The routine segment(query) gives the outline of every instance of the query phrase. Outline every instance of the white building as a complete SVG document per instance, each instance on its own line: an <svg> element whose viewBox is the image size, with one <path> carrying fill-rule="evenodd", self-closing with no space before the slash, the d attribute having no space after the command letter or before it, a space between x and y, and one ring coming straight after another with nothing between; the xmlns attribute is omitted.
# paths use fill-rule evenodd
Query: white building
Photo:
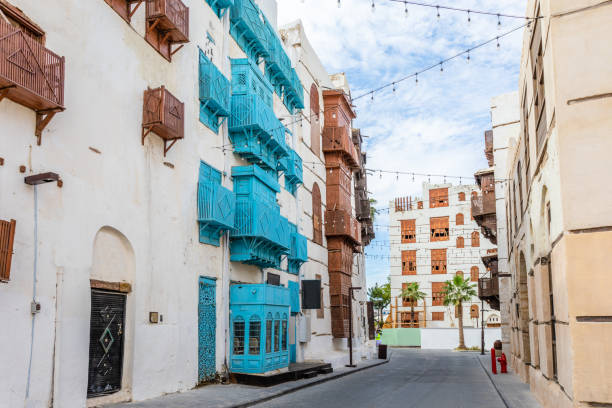
<svg viewBox="0 0 612 408"><path fill-rule="evenodd" d="M313 188L315 181L325 195L325 165L311 135L311 124L299 107L309 108L308 93L311 83L334 86L311 47L299 55L307 41L301 30L295 42L282 43L274 30L263 31L268 42L258 48L244 37L250 23L276 28L275 1L264 1L264 14L250 0L236 1L232 11L197 0L170 0L177 14L153 7L165 2L150 0L143 4L120 0L108 1L49 0L44 6L28 0L0 0L0 36L9 35L15 42L0 42L0 232L10 231L11 250L0 247L2 271L0 286L0 367L12 367L0 390L0 406L80 407L127 400L137 401L194 387L198 382L237 371L238 355L268 355L266 337L279 364L257 367L263 371L283 370L291 360L322 359L338 365L347 362L346 339L331 338L326 242L314 243ZM282 308L279 316L261 317L253 325L240 322L230 299L240 299L239 287L274 293ZM244 106L271 112L267 121L285 125L259 129L270 136L265 144L249 130L239 134L240 123L230 104L230 94L259 99ZM324 285L321 311L300 308L301 281L320 278ZM255 226L257 242L245 232L245 223L238 224L235 207L244 208L253 223L273 219ZM286 151L283 171L275 175L278 155L267 150L270 144ZM271 71L273 54L288 80L281 85ZM359 355L367 356L371 341L361 338ZM262 214L247 206L268 199ZM250 79L258 94L240 84L243 75ZM275 46L263 63L252 63ZM279 237L271 237L267 227L272 225ZM364 336L357 326L354 336Z"/></svg>
<svg viewBox="0 0 612 408"><path fill-rule="evenodd" d="M402 197L390 202L389 230L390 252L391 304L393 312L394 327L415 327L444 328L457 327L457 312L454 307L443 305L443 297L441 293L446 283L457 274L469 277L477 290L478 279L486 275L487 271L480 257L495 250L495 246L481 237L480 229L471 218L471 194L478 194L478 188L474 185L435 184L423 183L423 198ZM415 318L419 324L410 325L411 313L410 303L401 298L402 289L410 282L418 282L420 290L426 293L425 300L418 303L415 307ZM481 327L481 301L475 295L472 301L463 305L464 327ZM484 319L486 323L491 316L492 321L500 314L485 307Z"/></svg>

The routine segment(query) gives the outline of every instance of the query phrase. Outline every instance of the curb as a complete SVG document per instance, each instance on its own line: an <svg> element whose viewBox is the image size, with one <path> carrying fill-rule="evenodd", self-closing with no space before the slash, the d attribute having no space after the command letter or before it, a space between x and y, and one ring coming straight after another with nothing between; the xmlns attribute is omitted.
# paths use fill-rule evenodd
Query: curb
<svg viewBox="0 0 612 408"><path fill-rule="evenodd" d="M389 356L386 360L382 360L377 363L361 367L334 375L303 384L297 385L296 387L284 390L274 394L254 400L232 406L229 408L245 408L271 400L297 391L306 388L350 375L361 371L388 363L391 356Z"/></svg>

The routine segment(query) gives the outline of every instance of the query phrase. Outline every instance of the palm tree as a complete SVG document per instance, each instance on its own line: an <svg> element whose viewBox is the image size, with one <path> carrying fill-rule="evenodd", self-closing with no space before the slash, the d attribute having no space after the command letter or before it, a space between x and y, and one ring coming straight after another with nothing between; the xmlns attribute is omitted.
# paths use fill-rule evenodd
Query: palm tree
<svg viewBox="0 0 612 408"><path fill-rule="evenodd" d="M408 284L401 294L401 297L409 301L411 306L411 326L413 326L415 321L414 316L414 307L417 302L424 299L426 295L425 293L419 290L419 283L413 282Z"/></svg>
<svg viewBox="0 0 612 408"><path fill-rule="evenodd" d="M469 302L477 293L475 289L475 285L470 284L469 280L460 275L456 275L451 281L447 281L442 293L444 297L444 305L454 305L458 311L457 317L459 322L459 349L466 349L463 328L463 311L462 306L463 302Z"/></svg>

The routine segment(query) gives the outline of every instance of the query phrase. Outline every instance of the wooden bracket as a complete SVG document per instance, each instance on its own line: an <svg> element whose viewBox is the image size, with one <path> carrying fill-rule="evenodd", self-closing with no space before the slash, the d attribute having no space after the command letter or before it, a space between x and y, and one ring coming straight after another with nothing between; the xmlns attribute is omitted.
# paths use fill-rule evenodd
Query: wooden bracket
<svg viewBox="0 0 612 408"><path fill-rule="evenodd" d="M36 124L35 135L37 138L37 145L41 146L41 139L42 133L45 128L51 120L55 115L57 113L64 109L49 109L51 110L37 111L36 114Z"/></svg>
<svg viewBox="0 0 612 408"><path fill-rule="evenodd" d="M148 33L154 30L159 23L160 21L159 17L158 19L155 20L153 24L150 25L147 29L147 33Z"/></svg>
<svg viewBox="0 0 612 408"><path fill-rule="evenodd" d="M12 85L2 88L0 88L0 102L4 99L10 90L11 89L16 87L16 85Z"/></svg>
<svg viewBox="0 0 612 408"><path fill-rule="evenodd" d="M141 140L141 144L144 145L144 141L147 135L152 131L152 127L144 127L144 125L142 129Z"/></svg>
<svg viewBox="0 0 612 408"><path fill-rule="evenodd" d="M177 52L182 48L183 48L184 44L181 44L180 46L173 51L172 50L170 54L171 56L173 55Z"/></svg>
<svg viewBox="0 0 612 408"><path fill-rule="evenodd" d="M176 142L179 139L174 139L169 143L169 145L167 140L164 140L164 156L165 158L168 151L169 151Z"/></svg>
<svg viewBox="0 0 612 408"><path fill-rule="evenodd" d="M133 16L139 7L143 2L145 0L130 0L130 3L135 3L136 3L135 7L129 12L128 19L129 20L131 21L132 16ZM132 5L130 4L130 8Z"/></svg>

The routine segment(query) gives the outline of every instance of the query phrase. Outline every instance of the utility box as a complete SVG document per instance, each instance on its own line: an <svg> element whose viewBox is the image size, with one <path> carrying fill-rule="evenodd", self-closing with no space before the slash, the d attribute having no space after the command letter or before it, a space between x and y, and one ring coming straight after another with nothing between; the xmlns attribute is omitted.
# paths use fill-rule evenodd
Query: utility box
<svg viewBox="0 0 612 408"><path fill-rule="evenodd" d="M311 321L310 316L300 315L298 317L298 341L302 343L311 341Z"/></svg>

